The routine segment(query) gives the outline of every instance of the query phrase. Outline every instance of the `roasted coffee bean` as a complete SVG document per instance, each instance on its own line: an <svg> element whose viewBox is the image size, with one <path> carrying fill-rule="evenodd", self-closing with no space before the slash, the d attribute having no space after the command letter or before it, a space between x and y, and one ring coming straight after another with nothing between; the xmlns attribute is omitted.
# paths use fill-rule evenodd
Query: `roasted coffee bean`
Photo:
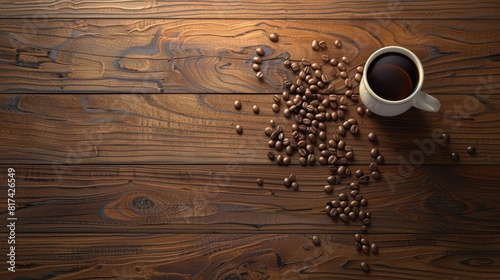
<svg viewBox="0 0 500 280"><path fill-rule="evenodd" d="M323 166L328 164L328 161L326 157L321 156L321 157L318 158L318 163Z"/></svg>
<svg viewBox="0 0 500 280"><path fill-rule="evenodd" d="M349 98L352 97L353 93L353 91L351 90L347 90L344 94L345 96Z"/></svg>
<svg viewBox="0 0 500 280"><path fill-rule="evenodd" d="M371 152L370 153L371 157L375 159L379 156L379 152L377 148L372 148Z"/></svg>
<svg viewBox="0 0 500 280"><path fill-rule="evenodd" d="M257 64L261 64L262 62L262 58L258 56L255 56L252 60L253 63Z"/></svg>
<svg viewBox="0 0 500 280"><path fill-rule="evenodd" d="M341 213L339 216L339 219L344 223L348 223L350 219L345 213Z"/></svg>
<svg viewBox="0 0 500 280"><path fill-rule="evenodd" d="M257 184L260 186L262 186L264 183L263 179L260 179L260 178L256 180Z"/></svg>
<svg viewBox="0 0 500 280"><path fill-rule="evenodd" d="M348 79L345 79L344 83L346 88L351 88L353 85L352 79L350 78L346 78Z"/></svg>
<svg viewBox="0 0 500 280"><path fill-rule="evenodd" d="M314 72L314 76L318 79L318 83L317 81L318 84L321 79L322 74L321 70L315 70Z"/></svg>
<svg viewBox="0 0 500 280"><path fill-rule="evenodd" d="M345 113L346 112L342 111L348 108L344 105L341 105L339 108L342 110L338 110L337 113L339 119L344 119L345 115ZM343 135L344 137L345 135L345 129Z"/></svg>
<svg viewBox="0 0 500 280"><path fill-rule="evenodd" d="M270 33L272 34L269 34L269 38L272 42L276 42L280 39L279 38L278 34L274 33Z"/></svg>
<svg viewBox="0 0 500 280"><path fill-rule="evenodd" d="M341 71L340 74L340 76L344 79L348 78L348 73L345 71Z"/></svg>
<svg viewBox="0 0 500 280"><path fill-rule="evenodd" d="M305 166L307 163L307 159L303 156L302 155L299 159L299 164L303 166Z"/></svg>
<svg viewBox="0 0 500 280"><path fill-rule="evenodd" d="M443 140L448 142L450 139L450 138L449 134L445 133L443 133L440 138Z"/></svg>
<svg viewBox="0 0 500 280"><path fill-rule="evenodd" d="M370 162L369 169L370 171L374 171L378 170L378 163L376 162L372 162L371 164Z"/></svg>
<svg viewBox="0 0 500 280"><path fill-rule="evenodd" d="M341 105L340 104L339 109L343 111L347 111L348 109L347 105ZM343 119L345 115L345 112L342 112L342 116L340 117L339 115L339 118Z"/></svg>
<svg viewBox="0 0 500 280"><path fill-rule="evenodd" d="M339 40L335 40L334 45L338 48L342 47L342 42Z"/></svg>
<svg viewBox="0 0 500 280"><path fill-rule="evenodd" d="M339 168L338 166L337 173L337 174L341 176L346 175L346 167L344 166L340 166Z"/></svg>
<svg viewBox="0 0 500 280"><path fill-rule="evenodd" d="M362 220L362 224L365 225L369 225L371 222L370 218L366 218Z"/></svg>
<svg viewBox="0 0 500 280"><path fill-rule="evenodd" d="M282 132L278 134L278 138L280 141L284 140L284 132L283 134Z"/></svg>
<svg viewBox="0 0 500 280"><path fill-rule="evenodd" d="M312 144L308 144L307 146L306 144L306 148L305 146L307 152L310 154L312 154L314 151L314 146Z"/></svg>
<svg viewBox="0 0 500 280"><path fill-rule="evenodd" d="M322 150L321 152L320 150L320 155L324 157L328 158L332 155L331 154L328 150Z"/></svg>
<svg viewBox="0 0 500 280"><path fill-rule="evenodd" d="M356 69L357 73L358 73L362 74L364 69L364 67L362 66L358 66Z"/></svg>
<svg viewBox="0 0 500 280"><path fill-rule="evenodd" d="M361 234L357 233L356 233L354 237L355 237L355 241L357 242L361 242L362 237Z"/></svg>
<svg viewBox="0 0 500 280"><path fill-rule="evenodd" d="M339 211L342 212L344 211L342 210L348 206L348 201L344 200L345 201L340 201L339 204L339 208L343 209L341 210L343 211Z"/></svg>
<svg viewBox="0 0 500 280"><path fill-rule="evenodd" d="M312 241L315 246L319 246L321 245L321 241L319 237L317 236L313 236L312 239Z"/></svg>
<svg viewBox="0 0 500 280"><path fill-rule="evenodd" d="M234 103L235 110L236 109L238 110L241 109L242 105L242 103L238 100L237 99Z"/></svg>
<svg viewBox="0 0 500 280"><path fill-rule="evenodd" d="M280 108L278 104L272 104L272 111L276 113L278 113L280 109Z"/></svg>
<svg viewBox="0 0 500 280"><path fill-rule="evenodd" d="M358 115L363 116L365 112L365 110L361 107L357 107L357 111Z"/></svg>
<svg viewBox="0 0 500 280"><path fill-rule="evenodd" d="M376 163L383 164L385 162L385 158L381 155L379 155L376 160L378 162Z"/></svg>
<svg viewBox="0 0 500 280"><path fill-rule="evenodd" d="M281 100L280 96L276 95L273 96L273 101L277 104L279 104Z"/></svg>
<svg viewBox="0 0 500 280"><path fill-rule="evenodd" d="M285 187L291 187L291 185L292 181L287 177L288 178L285 178L283 182Z"/></svg>
<svg viewBox="0 0 500 280"><path fill-rule="evenodd" d="M358 170L355 172L355 176L358 178L359 178L364 175L364 172L362 170Z"/></svg>
<svg viewBox="0 0 500 280"><path fill-rule="evenodd" d="M292 182L291 187L292 190L294 191L298 191L299 189L299 184L296 182Z"/></svg>
<svg viewBox="0 0 500 280"><path fill-rule="evenodd" d="M260 79L262 79L264 76L263 72L259 71L256 73L256 77Z"/></svg>
<svg viewBox="0 0 500 280"><path fill-rule="evenodd" d="M340 201L346 201L347 199L347 195L344 193L340 193L338 196Z"/></svg>
<svg viewBox="0 0 500 280"><path fill-rule="evenodd" d="M288 156L292 156L293 154L293 150L292 146L287 146L285 149L285 151Z"/></svg>
<svg viewBox="0 0 500 280"><path fill-rule="evenodd" d="M242 134L243 133L243 129L241 125L236 125L236 131L238 134Z"/></svg>
<svg viewBox="0 0 500 280"><path fill-rule="evenodd" d="M466 150L468 154L469 153L471 155L475 154L476 152L476 148L473 146L468 146Z"/></svg>
<svg viewBox="0 0 500 280"><path fill-rule="evenodd" d="M341 206L340 205L340 204L338 200L332 200L331 203L332 207L336 208Z"/></svg>
<svg viewBox="0 0 500 280"><path fill-rule="evenodd" d="M302 58L301 63L302 61L302 65L307 66L311 65L310 64L310 63L309 59L305 58Z"/></svg>
<svg viewBox="0 0 500 280"><path fill-rule="evenodd" d="M335 84L331 83L333 84L329 84L327 89L328 93L329 91L330 93L335 91Z"/></svg>
<svg viewBox="0 0 500 280"><path fill-rule="evenodd" d="M366 213L362 210L360 210L358 214L358 217L362 220L366 218Z"/></svg>
<svg viewBox="0 0 500 280"><path fill-rule="evenodd" d="M350 129L351 134L358 134L359 132L359 126L355 124L356 125L352 125Z"/></svg>
<svg viewBox="0 0 500 280"><path fill-rule="evenodd" d="M350 62L349 58L345 56L344 55L341 59L345 64L349 64Z"/></svg>
<svg viewBox="0 0 500 280"><path fill-rule="evenodd" d="M290 68L291 66L291 61L287 59L288 60L285 60L283 64L284 64L285 67Z"/></svg>
<svg viewBox="0 0 500 280"><path fill-rule="evenodd" d="M348 215L351 220L355 220L357 218L357 214L353 211L352 211L348 213Z"/></svg>
<svg viewBox="0 0 500 280"><path fill-rule="evenodd" d="M268 147L271 148L275 148L276 144L276 141L272 140L269 140L268 143Z"/></svg>
<svg viewBox="0 0 500 280"><path fill-rule="evenodd" d="M337 217L339 214L338 210L336 209L338 208L332 208L334 209L330 210L329 215L332 217Z"/></svg>
<svg viewBox="0 0 500 280"><path fill-rule="evenodd" d="M295 72L296 72L300 70L300 64L296 62L293 62L291 65L292 70ZM291 92L293 92L292 89L292 87L290 88Z"/></svg>
<svg viewBox="0 0 500 280"><path fill-rule="evenodd" d="M341 136L345 136L346 135L346 131L344 127L343 126L339 126L338 130L338 134ZM340 112L342 112L341 110Z"/></svg>
<svg viewBox="0 0 500 280"><path fill-rule="evenodd" d="M363 205L363 207L368 205L368 200L364 198L362 199L361 199L360 204L362 207Z"/></svg>
<svg viewBox="0 0 500 280"><path fill-rule="evenodd" d="M346 69L346 67L344 63L340 62L337 64L337 68L341 71L345 71Z"/></svg>
<svg viewBox="0 0 500 280"><path fill-rule="evenodd" d="M325 212L328 216L329 215L331 210L332 210L332 206L331 205L327 203L326 207L325 208Z"/></svg>
<svg viewBox="0 0 500 280"><path fill-rule="evenodd" d="M458 161L459 159L459 154L455 152L453 152L451 153L451 157L454 161Z"/></svg>
<svg viewBox="0 0 500 280"><path fill-rule="evenodd" d="M320 70L321 68L321 64L317 63L312 63L311 66L312 69L315 70Z"/></svg>
<svg viewBox="0 0 500 280"><path fill-rule="evenodd" d="M316 51L319 50L319 42L317 40L313 40L311 44L312 49Z"/></svg>
<svg viewBox="0 0 500 280"><path fill-rule="evenodd" d="M288 138L284 138L282 141L284 146L287 147L291 144L289 139Z"/></svg>
<svg viewBox="0 0 500 280"><path fill-rule="evenodd" d="M282 164L283 166L283 157L281 154L277 156L276 159L277 164L281 166Z"/></svg>
<svg viewBox="0 0 500 280"><path fill-rule="evenodd" d="M274 152L270 151L267 153L267 155L270 160L274 160L275 159L275 155Z"/></svg>
<svg viewBox="0 0 500 280"><path fill-rule="evenodd" d="M362 252L365 254L369 254L370 252L370 247L367 245L362 245Z"/></svg>
<svg viewBox="0 0 500 280"><path fill-rule="evenodd" d="M256 49L256 54L260 56L264 56L265 54L265 50L263 48L259 47Z"/></svg>
<svg viewBox="0 0 500 280"><path fill-rule="evenodd" d="M327 136L326 137L326 132L324 131L320 131L318 135L318 137L321 141L325 141Z"/></svg>
<svg viewBox="0 0 500 280"><path fill-rule="evenodd" d="M379 248L377 244L376 243L372 243L370 246L371 252L375 254L377 254L379 252Z"/></svg>
<svg viewBox="0 0 500 280"><path fill-rule="evenodd" d="M344 140L340 140L337 145L337 148L341 150L344 150L346 146L346 144Z"/></svg>
<svg viewBox="0 0 500 280"><path fill-rule="evenodd" d="M260 65L256 63L253 63L252 65L252 69L257 72L260 71Z"/></svg>
<svg viewBox="0 0 500 280"><path fill-rule="evenodd" d="M307 160L310 165L314 165L315 161L315 157L314 154L309 154L307 158Z"/></svg>
<svg viewBox="0 0 500 280"><path fill-rule="evenodd" d="M349 213L350 213L352 209L350 208L352 207L346 206L344 209L344 213L348 214Z"/></svg>
<svg viewBox="0 0 500 280"><path fill-rule="evenodd" d="M291 163L291 158L287 156L286 155L283 159L283 163L286 167L287 166Z"/></svg>
<svg viewBox="0 0 500 280"><path fill-rule="evenodd" d="M345 121L342 126L346 129L349 129L352 125L352 123L348 121Z"/></svg>
<svg viewBox="0 0 500 280"><path fill-rule="evenodd" d="M325 185L324 187L324 191L325 193L329 193L333 192L333 186L331 185Z"/></svg>
<svg viewBox="0 0 500 280"><path fill-rule="evenodd" d="M359 73L356 73L354 77L354 80L359 83L361 81L362 77L363 76Z"/></svg>
<svg viewBox="0 0 500 280"><path fill-rule="evenodd" d="M318 45L319 45L320 48L325 49L327 47L327 43L324 41L319 41Z"/></svg>
<svg viewBox="0 0 500 280"><path fill-rule="evenodd" d="M260 111L259 107L256 105L254 105L252 109L255 114L258 114Z"/></svg>
<svg viewBox="0 0 500 280"><path fill-rule="evenodd" d="M368 134L368 137L369 141L374 142L378 141L377 140L377 138L376 134L375 134L371 132Z"/></svg>
<svg viewBox="0 0 500 280"><path fill-rule="evenodd" d="M361 269L365 272L367 273L370 272L370 268L368 264L364 262L361 262L360 265Z"/></svg>
<svg viewBox="0 0 500 280"><path fill-rule="evenodd" d="M323 62L327 62L331 59L327 56L329 55L322 55L321 58ZM326 43L325 44L326 46Z"/></svg>
<svg viewBox="0 0 500 280"><path fill-rule="evenodd" d="M354 158L354 154L351 150L351 152L347 152L345 155L345 159L346 157L349 161L350 160Z"/></svg>
<svg viewBox="0 0 500 280"><path fill-rule="evenodd" d="M350 182L350 186L351 190L358 190L359 188L359 183L355 182L352 182L351 184Z"/></svg>
<svg viewBox="0 0 500 280"><path fill-rule="evenodd" d="M279 140L275 142L274 148L278 151L282 151L283 147L283 144L281 140ZM274 141L272 140L269 141L270 148L272 148L271 145L271 141Z"/></svg>
<svg viewBox="0 0 500 280"><path fill-rule="evenodd" d="M360 183L363 184L367 184L369 181L369 177L366 175L362 176L358 179L359 184Z"/></svg>
<svg viewBox="0 0 500 280"><path fill-rule="evenodd" d="M374 179L378 180L381 179L381 175L379 171L372 171L371 173L371 177Z"/></svg>

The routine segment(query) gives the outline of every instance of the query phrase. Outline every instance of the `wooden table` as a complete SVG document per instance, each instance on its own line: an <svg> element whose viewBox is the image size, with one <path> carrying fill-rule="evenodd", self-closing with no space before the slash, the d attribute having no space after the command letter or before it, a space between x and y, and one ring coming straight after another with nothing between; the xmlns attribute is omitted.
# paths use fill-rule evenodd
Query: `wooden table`
<svg viewBox="0 0 500 280"><path fill-rule="evenodd" d="M500 275L500 89L500 1L326 1L110 1L7 1L0 2L0 161L1 279L366 279L498 279ZM359 220L344 224L325 215L325 204L349 189L347 184L357 179L350 175L329 194L322 191L330 172L327 166L300 167L296 152L290 166L278 166L267 158L269 139L263 132L273 118L290 136L292 120L271 110L272 96L283 92L283 82L295 75L283 65L284 59L320 61L321 55L350 57L350 75L376 50L386 45L402 45L417 54L426 70L423 90L440 99L443 108L436 114L412 109L397 118L358 116L355 109L362 104L349 100L347 118L356 117L360 126L360 136L347 135L344 140L355 148L355 158L349 169L367 171L372 147L377 147L386 160L380 167L382 178L360 187L373 218L363 237L380 246L379 254L357 252L353 234L361 232ZM257 47L264 47L263 80L257 79L250 66ZM295 192L283 186L283 179L293 172L301 188ZM8 196L8 168L15 168L15 195ZM311 41L324 39L329 48L314 52ZM15 246L15 273L8 271L11 246ZM328 138L332 137L340 121L327 123ZM450 145L443 147L437 135L449 133ZM365 139L369 131L378 134L378 142L374 144ZM280 41L272 43L267 36L276 31ZM362 271L359 263L366 262L372 270L368 273ZM473 156L464 151L471 144L478 150ZM244 108L235 111L233 101L241 100ZM312 245L312 236L321 238L321 246ZM242 136L235 133L237 123L244 127ZM458 151L461 160L453 161L449 155ZM258 116L251 112L254 104L261 107ZM336 39L342 40L342 48L333 47ZM256 185L256 178L264 179L264 186ZM346 90L339 86L335 92L341 94Z"/></svg>

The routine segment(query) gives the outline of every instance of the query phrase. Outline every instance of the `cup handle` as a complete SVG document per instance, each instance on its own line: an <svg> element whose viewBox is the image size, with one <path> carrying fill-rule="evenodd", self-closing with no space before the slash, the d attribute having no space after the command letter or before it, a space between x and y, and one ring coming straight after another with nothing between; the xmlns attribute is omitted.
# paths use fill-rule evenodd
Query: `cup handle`
<svg viewBox="0 0 500 280"><path fill-rule="evenodd" d="M413 100L413 106L419 109L426 111L433 112L437 112L440 108L441 104L439 100L432 96L424 92L420 91L419 94L417 94Z"/></svg>

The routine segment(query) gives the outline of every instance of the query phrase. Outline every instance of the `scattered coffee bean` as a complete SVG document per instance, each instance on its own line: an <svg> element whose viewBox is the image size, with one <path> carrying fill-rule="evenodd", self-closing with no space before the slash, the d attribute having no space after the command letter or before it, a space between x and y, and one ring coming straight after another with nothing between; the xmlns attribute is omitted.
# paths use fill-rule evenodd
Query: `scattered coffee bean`
<svg viewBox="0 0 500 280"><path fill-rule="evenodd" d="M383 164L385 162L385 158L381 155L379 155L376 160L378 162L376 163Z"/></svg>
<svg viewBox="0 0 500 280"><path fill-rule="evenodd" d="M476 152L476 148L473 146L468 146L466 150L468 154L469 153L471 155L475 154Z"/></svg>
<svg viewBox="0 0 500 280"><path fill-rule="evenodd" d="M337 64L337 68L341 71L345 71L346 69L346 67L344 63L340 62Z"/></svg>
<svg viewBox="0 0 500 280"><path fill-rule="evenodd" d="M258 106L256 105L254 105L252 109L254 110L252 111L256 114L259 114L260 110Z"/></svg>
<svg viewBox="0 0 500 280"><path fill-rule="evenodd" d="M459 159L459 154L455 152L453 152L451 153L451 157L454 161L458 161Z"/></svg>
<svg viewBox="0 0 500 280"><path fill-rule="evenodd" d="M353 190L358 190L359 188L359 184L357 182L353 182L349 185L352 191Z"/></svg>
<svg viewBox="0 0 500 280"><path fill-rule="evenodd" d="M267 155L270 160L274 160L275 159L275 155L274 152L270 151L267 153Z"/></svg>
<svg viewBox="0 0 500 280"><path fill-rule="evenodd" d="M377 138L376 134L375 134L372 132L371 131L368 135L368 137L369 141L374 142L378 141L377 140Z"/></svg>
<svg viewBox="0 0 500 280"><path fill-rule="evenodd" d="M259 186L262 186L264 183L263 179L259 179L261 178L257 179L257 181L256 181Z"/></svg>
<svg viewBox="0 0 500 280"><path fill-rule="evenodd" d="M368 264L364 262L361 262L360 265L361 269L365 272L367 273L370 272L370 268Z"/></svg>
<svg viewBox="0 0 500 280"><path fill-rule="evenodd" d="M335 40L334 45L338 48L342 47L342 44L340 40Z"/></svg>
<svg viewBox="0 0 500 280"><path fill-rule="evenodd" d="M372 243L370 246L371 252L375 254L377 254L379 252L379 248L377 244L376 243Z"/></svg>
<svg viewBox="0 0 500 280"><path fill-rule="evenodd" d="M289 156L285 156L283 159L283 165L287 166L290 165L291 161L291 158Z"/></svg>
<svg viewBox="0 0 500 280"><path fill-rule="evenodd" d="M313 244L316 246L320 246L321 244L321 239L317 236L313 236L312 239Z"/></svg>
<svg viewBox="0 0 500 280"><path fill-rule="evenodd" d="M258 56L256 56L252 59L253 63L257 64L261 64L262 62L262 58Z"/></svg>
<svg viewBox="0 0 500 280"><path fill-rule="evenodd" d="M367 245L362 245L362 252L365 254L369 254L370 252L370 247Z"/></svg>
<svg viewBox="0 0 500 280"><path fill-rule="evenodd" d="M317 51L319 48L319 42L317 40L313 40L311 46L313 50Z"/></svg>
<svg viewBox="0 0 500 280"><path fill-rule="evenodd" d="M238 134L242 134L243 133L243 129L241 125L236 125L236 131Z"/></svg>
<svg viewBox="0 0 500 280"><path fill-rule="evenodd" d="M291 65L292 70L295 72L299 71L300 69L300 64L296 62L293 62ZM292 87L290 88L291 92L293 92L292 89Z"/></svg>
<svg viewBox="0 0 500 280"><path fill-rule="evenodd" d="M276 113L278 113L280 109L279 105L275 103L276 104L272 104L272 111Z"/></svg>
<svg viewBox="0 0 500 280"><path fill-rule="evenodd" d="M340 76L344 79L348 78L348 73L345 71L341 71L340 74Z"/></svg>
<svg viewBox="0 0 500 280"><path fill-rule="evenodd" d="M367 184L369 181L369 177L366 175L362 175L364 176L361 176L358 180L359 183L363 184Z"/></svg>
<svg viewBox="0 0 500 280"><path fill-rule="evenodd" d="M327 193L332 193L333 191L333 186L331 185L325 185L324 188L324 192Z"/></svg>
<svg viewBox="0 0 500 280"><path fill-rule="evenodd" d="M256 63L253 63L252 65L252 69L257 72L260 71L260 65Z"/></svg>
<svg viewBox="0 0 500 280"><path fill-rule="evenodd" d="M344 56L340 59L346 64L349 64L350 61L348 57Z"/></svg>
<svg viewBox="0 0 500 280"><path fill-rule="evenodd" d="M359 178L364 175L364 172L362 170L358 170L355 172L355 176L358 178Z"/></svg>
<svg viewBox="0 0 500 280"><path fill-rule="evenodd" d="M352 125L350 129L350 132L353 134L358 134L359 130L359 126L355 124L356 125Z"/></svg>
<svg viewBox="0 0 500 280"><path fill-rule="evenodd" d="M355 81L359 83L361 81L362 77L363 76L359 73L356 73L354 77Z"/></svg>
<svg viewBox="0 0 500 280"><path fill-rule="evenodd" d="M376 162L372 162L371 164L370 162L369 169L370 171L374 171L378 170L378 163Z"/></svg>
<svg viewBox="0 0 500 280"><path fill-rule="evenodd" d="M366 108L365 113L367 116L371 116L372 114L372 113L368 108L367 110Z"/></svg>
<svg viewBox="0 0 500 280"><path fill-rule="evenodd" d="M365 110L361 107L357 107L357 111L358 115L363 116L365 112Z"/></svg>
<svg viewBox="0 0 500 280"><path fill-rule="evenodd" d="M288 60L285 60L283 64L284 64L285 67L290 68L291 66L291 61L287 59Z"/></svg>
<svg viewBox="0 0 500 280"><path fill-rule="evenodd" d="M282 164L283 166L283 157L280 153L276 158L276 160L277 164L281 166Z"/></svg>
<svg viewBox="0 0 500 280"><path fill-rule="evenodd" d="M291 188L293 191L297 191L299 190L299 186L297 182L292 182L291 187Z"/></svg>
<svg viewBox="0 0 500 280"><path fill-rule="evenodd" d="M269 39L273 42L277 42L279 39L279 38L278 34L274 33L272 33L269 35Z"/></svg>
<svg viewBox="0 0 500 280"><path fill-rule="evenodd" d="M345 213L341 213L339 216L339 219L344 223L345 223L349 222L350 218Z"/></svg>
<svg viewBox="0 0 500 280"><path fill-rule="evenodd" d="M356 69L357 73L358 73L362 74L364 69L364 67L362 66L358 66Z"/></svg>
<svg viewBox="0 0 500 280"><path fill-rule="evenodd" d="M256 74L256 76L258 79L262 79L264 76L263 72L262 71L258 71Z"/></svg>
<svg viewBox="0 0 500 280"><path fill-rule="evenodd" d="M371 157L375 159L379 156L379 152L377 148L372 148L371 152L370 153Z"/></svg>
<svg viewBox="0 0 500 280"><path fill-rule="evenodd" d="M238 100L237 99L234 103L235 110L236 109L238 110L241 109L242 105L242 103Z"/></svg>
<svg viewBox="0 0 500 280"><path fill-rule="evenodd" d="M381 176L379 171L372 171L371 173L371 177L374 179L378 180L381 179Z"/></svg>
<svg viewBox="0 0 500 280"><path fill-rule="evenodd" d="M350 78L346 78L348 79L345 79L344 83L346 88L351 88L353 86L352 79Z"/></svg>
<svg viewBox="0 0 500 280"><path fill-rule="evenodd" d="M319 41L318 45L319 45L320 48L325 49L327 47L327 43L324 41Z"/></svg>
<svg viewBox="0 0 500 280"><path fill-rule="evenodd" d="M265 54L265 50L263 48L259 47L256 49L256 54L260 56L264 56Z"/></svg>

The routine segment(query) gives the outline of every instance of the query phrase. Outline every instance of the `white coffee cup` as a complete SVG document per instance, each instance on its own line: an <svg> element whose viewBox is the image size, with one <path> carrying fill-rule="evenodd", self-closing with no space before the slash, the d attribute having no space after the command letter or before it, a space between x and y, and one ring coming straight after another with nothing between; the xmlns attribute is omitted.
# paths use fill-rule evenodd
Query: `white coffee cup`
<svg viewBox="0 0 500 280"><path fill-rule="evenodd" d="M437 112L440 107L440 101L428 94L421 91L424 78L424 72L421 62L415 54L407 49L396 46L389 46L380 49L373 53L368 59L364 67L362 79L360 83L360 97L364 105L373 113L383 116L395 116L403 113L413 106L424 111ZM380 56L389 53L396 53L401 54L412 60L417 69L418 73L416 84L413 88L413 91L407 96L399 100L391 100L381 97L382 93L375 93L368 81L369 79L368 73L371 63Z"/></svg>

